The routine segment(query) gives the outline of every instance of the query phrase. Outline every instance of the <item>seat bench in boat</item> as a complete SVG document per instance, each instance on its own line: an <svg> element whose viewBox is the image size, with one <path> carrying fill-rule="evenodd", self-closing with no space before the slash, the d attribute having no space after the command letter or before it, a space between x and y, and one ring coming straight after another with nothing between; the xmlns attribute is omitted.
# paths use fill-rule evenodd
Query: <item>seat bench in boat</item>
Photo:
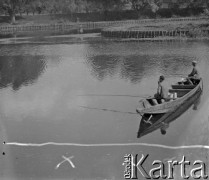
<svg viewBox="0 0 209 180"><path fill-rule="evenodd" d="M195 85L182 85L174 84L176 85L171 85L172 89L193 89L197 86Z"/></svg>
<svg viewBox="0 0 209 180"><path fill-rule="evenodd" d="M177 93L177 96L178 98L183 96L192 90L190 89L169 89L169 93Z"/></svg>

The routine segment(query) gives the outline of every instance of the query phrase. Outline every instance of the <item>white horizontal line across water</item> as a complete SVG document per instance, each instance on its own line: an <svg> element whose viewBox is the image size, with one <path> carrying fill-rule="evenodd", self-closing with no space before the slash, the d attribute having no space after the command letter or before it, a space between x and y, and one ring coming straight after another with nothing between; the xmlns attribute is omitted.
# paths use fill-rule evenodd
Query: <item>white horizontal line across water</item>
<svg viewBox="0 0 209 180"><path fill-rule="evenodd" d="M37 144L35 143L24 143L12 142L8 142L4 144L7 145L30 147L40 147L49 145L60 146L68 146L85 147L99 147L122 146L143 146L152 147L168 149L174 150L179 149L198 149L196 148L203 149L209 149L209 145L194 145L172 146L156 144L140 143L121 143L99 144L88 144L70 143L63 143L49 142Z"/></svg>

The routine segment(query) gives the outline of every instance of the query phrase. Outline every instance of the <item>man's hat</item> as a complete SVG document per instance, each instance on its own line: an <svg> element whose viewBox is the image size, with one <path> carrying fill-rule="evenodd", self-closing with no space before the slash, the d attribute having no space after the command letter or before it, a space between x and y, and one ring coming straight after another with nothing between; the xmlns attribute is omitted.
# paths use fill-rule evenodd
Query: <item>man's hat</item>
<svg viewBox="0 0 209 180"><path fill-rule="evenodd" d="M162 74L160 77L161 80L164 80L165 78Z"/></svg>
<svg viewBox="0 0 209 180"><path fill-rule="evenodd" d="M197 64L197 61L192 61L192 64Z"/></svg>

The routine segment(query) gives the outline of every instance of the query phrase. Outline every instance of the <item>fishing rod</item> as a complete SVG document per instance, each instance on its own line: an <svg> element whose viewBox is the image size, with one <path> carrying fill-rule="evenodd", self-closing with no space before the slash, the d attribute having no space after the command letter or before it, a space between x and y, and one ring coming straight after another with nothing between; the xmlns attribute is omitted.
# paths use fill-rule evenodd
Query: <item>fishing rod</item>
<svg viewBox="0 0 209 180"><path fill-rule="evenodd" d="M99 96L103 97L101 96L108 97L137 97L144 98L148 98L151 96L146 95L148 96L143 95L145 96L140 95L142 96L138 95L127 95L113 94L85 94L81 95L77 95L80 96Z"/></svg>
<svg viewBox="0 0 209 180"><path fill-rule="evenodd" d="M187 75L179 74L167 74L169 75L165 75L165 77L176 77L187 78L188 76Z"/></svg>
<svg viewBox="0 0 209 180"><path fill-rule="evenodd" d="M99 108L84 106L79 106L79 107L91 110L93 110L106 111L119 113L130 114L139 114L135 112L128 112L116 110L109 109L103 108Z"/></svg>
<svg viewBox="0 0 209 180"><path fill-rule="evenodd" d="M4 83L3 85L0 81L0 85L4 86L2 87L7 87Z"/></svg>
<svg viewBox="0 0 209 180"><path fill-rule="evenodd" d="M118 94L81 94L76 96L90 96L95 97L93 96L98 97L130 97L137 98L135 97L140 98L149 98L152 96L148 95L134 95ZM164 75L167 77L172 77L170 76L174 77L178 77L177 76L182 78L186 78L186 76L181 74L172 74L168 75Z"/></svg>

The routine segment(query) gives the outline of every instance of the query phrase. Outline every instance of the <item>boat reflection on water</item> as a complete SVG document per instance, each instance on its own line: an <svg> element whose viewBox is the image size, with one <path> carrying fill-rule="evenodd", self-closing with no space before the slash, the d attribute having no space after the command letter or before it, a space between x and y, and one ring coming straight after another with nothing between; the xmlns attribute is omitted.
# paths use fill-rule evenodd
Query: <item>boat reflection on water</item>
<svg viewBox="0 0 209 180"><path fill-rule="evenodd" d="M193 110L197 110L201 100L202 90L200 89L190 98L183 104L179 106L174 108L170 111L167 113L151 114L153 115L148 114L144 114L141 119L140 126L139 124L139 129L137 134L137 138L139 138L150 133L151 133L156 130L159 129L161 130L161 134L165 135L170 123L175 120L183 114L193 105Z"/></svg>
<svg viewBox="0 0 209 180"><path fill-rule="evenodd" d="M195 101L193 105L193 110L198 110L198 107L201 101L201 96L196 100Z"/></svg>

